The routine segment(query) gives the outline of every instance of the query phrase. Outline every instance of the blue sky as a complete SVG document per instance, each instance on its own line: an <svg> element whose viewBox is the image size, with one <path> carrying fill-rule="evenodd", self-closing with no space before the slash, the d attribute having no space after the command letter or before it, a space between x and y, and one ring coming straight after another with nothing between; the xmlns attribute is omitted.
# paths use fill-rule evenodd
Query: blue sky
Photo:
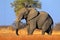
<svg viewBox="0 0 60 40"><path fill-rule="evenodd" d="M10 4L10 3L14 1L12 0L0 0L0 25L11 25L15 19L16 18L15 13L13 9ZM40 9L37 10L41 11L45 11L49 13L52 17L54 21L54 23L59 23L60 21L60 0L40 0L40 1L42 5L42 9L38 10ZM23 22L25 22L24 19Z"/></svg>

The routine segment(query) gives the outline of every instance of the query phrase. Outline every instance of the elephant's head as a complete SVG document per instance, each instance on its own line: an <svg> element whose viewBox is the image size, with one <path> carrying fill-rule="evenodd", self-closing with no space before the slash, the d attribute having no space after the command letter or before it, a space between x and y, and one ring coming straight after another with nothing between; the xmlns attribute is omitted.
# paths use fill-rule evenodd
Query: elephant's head
<svg viewBox="0 0 60 40"><path fill-rule="evenodd" d="M38 13L34 8L22 8L20 11L18 17L17 15L16 25L17 29L16 30L16 34L18 35L19 24L20 25L19 23L21 22L21 19L26 19L26 21L28 21L32 19L37 16L37 12Z"/></svg>
<svg viewBox="0 0 60 40"><path fill-rule="evenodd" d="M29 20L36 16L38 12L33 8L24 8L20 9L20 11L18 13L18 15L16 19L17 22L21 21L21 19L26 19L26 21L28 17L28 21Z"/></svg>
<svg viewBox="0 0 60 40"><path fill-rule="evenodd" d="M23 28L20 23L21 23L21 19L26 19L27 21L27 16L29 12L30 11L26 8L24 8L20 9L20 10L17 17L15 21L16 27L16 33L18 36L18 30L22 28Z"/></svg>

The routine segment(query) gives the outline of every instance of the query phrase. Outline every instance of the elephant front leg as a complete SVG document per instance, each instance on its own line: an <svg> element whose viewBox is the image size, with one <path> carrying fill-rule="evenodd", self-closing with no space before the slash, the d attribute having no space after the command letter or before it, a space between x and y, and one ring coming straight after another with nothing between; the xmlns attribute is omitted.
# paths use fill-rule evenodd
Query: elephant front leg
<svg viewBox="0 0 60 40"><path fill-rule="evenodd" d="M42 35L45 35L45 31L42 31Z"/></svg>
<svg viewBox="0 0 60 40"><path fill-rule="evenodd" d="M32 35L36 27L36 23L34 22L30 22L28 28L27 27L28 35Z"/></svg>
<svg viewBox="0 0 60 40"><path fill-rule="evenodd" d="M28 27L28 35L32 35L35 29L36 28L32 28Z"/></svg>

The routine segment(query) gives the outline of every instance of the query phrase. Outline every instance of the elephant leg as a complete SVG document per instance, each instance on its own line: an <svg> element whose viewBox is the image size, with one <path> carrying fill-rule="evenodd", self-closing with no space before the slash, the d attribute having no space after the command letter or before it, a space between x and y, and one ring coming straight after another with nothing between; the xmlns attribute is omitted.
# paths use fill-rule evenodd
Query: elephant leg
<svg viewBox="0 0 60 40"><path fill-rule="evenodd" d="M42 35L45 35L45 31L43 29L42 31Z"/></svg>
<svg viewBox="0 0 60 40"><path fill-rule="evenodd" d="M47 29L47 31L46 31L48 34L49 35L53 34L52 33L52 21L50 20L51 21L48 20L46 25Z"/></svg>
<svg viewBox="0 0 60 40"><path fill-rule="evenodd" d="M30 22L29 20L29 25L27 29L28 31L28 35L32 35L36 27L36 21L35 20L31 20Z"/></svg>
<svg viewBox="0 0 60 40"><path fill-rule="evenodd" d="M49 30L48 35L51 35L52 33L52 29L50 25L50 28L47 30Z"/></svg>
<svg viewBox="0 0 60 40"><path fill-rule="evenodd" d="M50 19L50 18L46 20L42 28L42 30L48 33L49 35L52 34L52 30L51 25L52 21Z"/></svg>
<svg viewBox="0 0 60 40"><path fill-rule="evenodd" d="M42 34L45 34L45 32L49 33L51 29L50 26L51 24L49 20L47 19L43 25L42 28Z"/></svg>
<svg viewBox="0 0 60 40"><path fill-rule="evenodd" d="M44 23L42 27L42 35L45 35L46 27L46 23Z"/></svg>
<svg viewBox="0 0 60 40"><path fill-rule="evenodd" d="M52 35L52 30L50 30L49 35Z"/></svg>

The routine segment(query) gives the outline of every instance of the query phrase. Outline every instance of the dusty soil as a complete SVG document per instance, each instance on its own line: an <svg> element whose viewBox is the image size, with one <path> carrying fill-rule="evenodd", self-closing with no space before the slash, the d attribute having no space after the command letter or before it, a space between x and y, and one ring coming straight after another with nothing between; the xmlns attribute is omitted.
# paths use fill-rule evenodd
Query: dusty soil
<svg viewBox="0 0 60 40"><path fill-rule="evenodd" d="M60 40L60 31L53 31L53 33L54 34L50 35L45 34L47 35L41 35L41 31L39 30L35 30L33 34L34 35L27 35L27 33L26 29L23 29L19 30L19 36L18 36L14 33L16 32L8 29L3 29L1 30L0 31L0 40Z"/></svg>

